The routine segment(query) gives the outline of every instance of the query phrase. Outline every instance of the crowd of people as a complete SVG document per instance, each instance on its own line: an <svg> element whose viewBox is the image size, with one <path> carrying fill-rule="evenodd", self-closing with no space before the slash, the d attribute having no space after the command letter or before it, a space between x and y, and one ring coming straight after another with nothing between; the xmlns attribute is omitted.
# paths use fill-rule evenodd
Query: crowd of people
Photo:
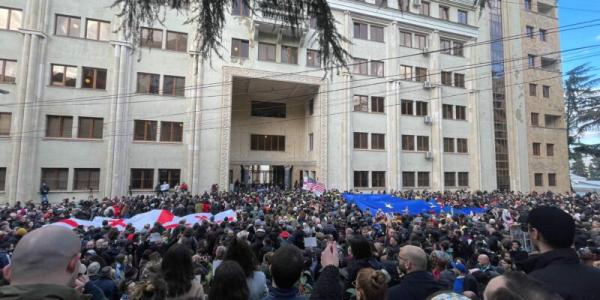
<svg viewBox="0 0 600 300"><path fill-rule="evenodd" d="M5 205L0 209L0 267L4 269L0 299L245 299L357 299L362 300L403 299L600 299L600 194L554 194L550 193L456 192L436 193L409 191L391 191L394 195L407 199L421 199L456 208L475 207L486 208L486 214L465 215L425 212L415 215L403 214L385 214L380 211L362 210L345 200L340 192L333 190L318 196L300 189L256 188L222 192L215 188L201 195L192 195L180 188L175 191L110 199L65 200L59 203L17 203L13 206ZM208 220L189 227L184 223L168 229L158 224L147 224L144 228L114 227L107 221L99 228L79 226L73 230L47 225L70 217L89 220L96 216L127 218L153 209L165 209L177 216L203 212L216 213L231 209L237 212L237 220L212 223Z"/></svg>

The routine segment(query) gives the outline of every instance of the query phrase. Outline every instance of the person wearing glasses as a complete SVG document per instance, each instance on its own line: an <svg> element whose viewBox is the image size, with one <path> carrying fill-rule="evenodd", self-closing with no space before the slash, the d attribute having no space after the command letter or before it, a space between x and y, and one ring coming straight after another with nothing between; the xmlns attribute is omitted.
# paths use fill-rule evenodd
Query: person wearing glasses
<svg viewBox="0 0 600 300"><path fill-rule="evenodd" d="M423 249L412 245L408 245L401 248L398 257L399 269L405 274L400 284L389 289L388 299L417 300L424 300L432 294L445 288L443 284L436 281L432 274L427 271L427 256Z"/></svg>

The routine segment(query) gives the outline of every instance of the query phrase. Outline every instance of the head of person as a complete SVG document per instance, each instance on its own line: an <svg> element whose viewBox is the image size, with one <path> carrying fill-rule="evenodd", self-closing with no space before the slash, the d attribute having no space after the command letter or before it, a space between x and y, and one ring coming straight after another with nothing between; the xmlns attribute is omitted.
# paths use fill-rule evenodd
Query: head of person
<svg viewBox="0 0 600 300"><path fill-rule="evenodd" d="M235 238L233 238L227 250L225 255L224 260L233 260L237 262L242 268L247 278L252 278L254 273L258 268L258 263L254 253L246 241Z"/></svg>
<svg viewBox="0 0 600 300"><path fill-rule="evenodd" d="M291 245L285 245L276 250L271 258L270 272L276 287L284 289L292 288L299 279L303 270L304 264L304 258L301 250L295 246Z"/></svg>
<svg viewBox="0 0 600 300"><path fill-rule="evenodd" d="M566 212L556 207L542 206L533 209L528 213L527 221L530 238L534 247L542 253L557 249L570 248L574 241L575 235L575 223L573 218Z"/></svg>
<svg viewBox="0 0 600 300"><path fill-rule="evenodd" d="M427 256L425 252L419 247L411 245L407 245L399 249L400 251L398 255L399 268L402 272L406 274L419 271L425 271L427 268Z"/></svg>
<svg viewBox="0 0 600 300"><path fill-rule="evenodd" d="M363 268L358 272L357 277L355 282L356 292L356 300L384 300L386 297L386 278L385 274L381 271L375 270L371 268Z"/></svg>
<svg viewBox="0 0 600 300"><path fill-rule="evenodd" d="M244 271L240 265L236 262L231 260L227 260L222 262L216 270L209 294L209 299L222 299L241 300L245 300L249 298L249 292Z"/></svg>
<svg viewBox="0 0 600 300"><path fill-rule="evenodd" d="M5 268L3 272L4 278L10 281L12 285L41 284L53 284L67 286L73 286L80 270L80 257L81 243L79 237L72 231L62 227L54 226L47 226L32 231L24 236L19 242L14 250L11 264Z"/></svg>
<svg viewBox="0 0 600 300"><path fill-rule="evenodd" d="M371 246L368 240L364 237L359 235L354 235L349 241L349 247L348 251L351 256L355 259L369 259L372 255Z"/></svg>
<svg viewBox="0 0 600 300"><path fill-rule="evenodd" d="M177 243L170 247L163 256L161 263L161 278L166 282L167 288L167 295L170 297L175 297L187 293L192 286L192 280L194 279L194 275L192 259L192 251L185 245Z"/></svg>
<svg viewBox="0 0 600 300"><path fill-rule="evenodd" d="M480 254L477 259L479 268L480 267L486 267L490 265L490 260L488 256L489 255L484 254Z"/></svg>
<svg viewBox="0 0 600 300"><path fill-rule="evenodd" d="M490 280L484 292L484 300L520 300L524 299L533 300L555 300L562 299L561 297L545 289L542 284L521 272L511 271L512 272L507 272Z"/></svg>
<svg viewBox="0 0 600 300"><path fill-rule="evenodd" d="M513 240L511 244L511 250L515 251L520 250L521 246L521 243L519 241L515 240Z"/></svg>

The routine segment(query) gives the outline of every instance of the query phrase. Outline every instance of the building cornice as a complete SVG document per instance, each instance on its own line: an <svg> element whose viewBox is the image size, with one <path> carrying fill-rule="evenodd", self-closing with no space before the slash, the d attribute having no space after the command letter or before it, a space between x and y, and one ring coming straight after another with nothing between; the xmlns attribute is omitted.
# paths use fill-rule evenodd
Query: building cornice
<svg viewBox="0 0 600 300"><path fill-rule="evenodd" d="M28 34L37 36L43 38L47 38L47 36L44 32L36 30L29 29L23 28L19 28L18 31L23 34Z"/></svg>
<svg viewBox="0 0 600 300"><path fill-rule="evenodd" d="M359 15L380 20L386 20L390 22L397 22L400 24L404 24L456 34L463 36L474 37L478 37L478 27L451 22L400 11L396 9L375 6L367 3L341 0L329 0L328 3L333 10L344 11L348 11L352 14Z"/></svg>

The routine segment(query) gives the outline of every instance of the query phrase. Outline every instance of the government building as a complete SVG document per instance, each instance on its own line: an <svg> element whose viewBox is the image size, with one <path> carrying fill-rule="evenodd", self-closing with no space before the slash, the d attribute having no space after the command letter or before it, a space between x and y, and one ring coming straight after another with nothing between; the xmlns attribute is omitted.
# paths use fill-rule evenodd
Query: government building
<svg viewBox="0 0 600 300"><path fill-rule="evenodd" d="M217 183L222 191L230 189L236 184L275 184L287 189L309 177L331 188L369 192L397 190L464 190L568 191L569 181L556 0L495 0L482 12L469 0L328 0L340 33L348 40L342 43L350 55L348 67L323 72L314 20L307 17L296 31L282 24L287 12L262 9L253 1L254 11L238 0L229 8L219 55L203 61L196 51L195 23L187 23L187 11L166 11L164 22L146 25L138 42L126 38L120 26L119 7L110 8L114 0L0 0L0 127L0 202L39 200L39 187L43 181L50 187L50 201L67 198L108 197L152 192L158 183L187 183L193 193L201 193Z"/></svg>

